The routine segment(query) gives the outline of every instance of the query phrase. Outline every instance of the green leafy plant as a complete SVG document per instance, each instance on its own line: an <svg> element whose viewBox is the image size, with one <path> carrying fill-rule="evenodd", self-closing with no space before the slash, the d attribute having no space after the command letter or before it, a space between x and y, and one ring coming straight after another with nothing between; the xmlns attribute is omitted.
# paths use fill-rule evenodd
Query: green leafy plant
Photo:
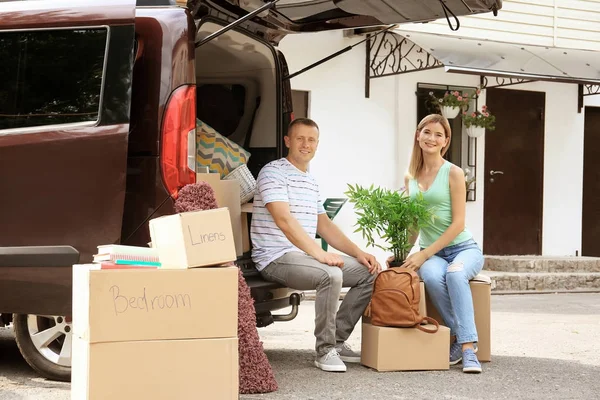
<svg viewBox="0 0 600 400"><path fill-rule="evenodd" d="M421 193L412 200L404 190L398 191L371 186L370 188L365 188L359 185L348 185L349 190L344 193L354 205L357 210L357 220L355 232L361 232L368 246L381 248L386 251L392 251L396 261L402 261L406 259L412 247L410 239L412 233L434 221L431 207L427 205ZM376 235L386 242L387 246L375 243Z"/></svg>
<svg viewBox="0 0 600 400"><path fill-rule="evenodd" d="M462 118L466 128L473 126L486 128L486 129L491 131L495 129L495 116L490 113L486 105L482 105L482 112L477 111L470 113L463 112Z"/></svg>

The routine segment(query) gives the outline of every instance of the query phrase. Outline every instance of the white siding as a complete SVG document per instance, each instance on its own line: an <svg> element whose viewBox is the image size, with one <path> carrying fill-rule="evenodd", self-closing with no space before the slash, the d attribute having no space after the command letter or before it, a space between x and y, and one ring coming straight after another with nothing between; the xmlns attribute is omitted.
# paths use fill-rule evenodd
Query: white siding
<svg viewBox="0 0 600 400"><path fill-rule="evenodd" d="M577 48L595 50L600 50L600 1L596 0L556 0L558 9L557 11L556 46L560 47Z"/></svg>
<svg viewBox="0 0 600 400"><path fill-rule="evenodd" d="M399 31L415 31L467 37L482 38L501 41L536 45L593 50L600 50L600 0L505 0L497 18L490 13L467 17L460 17L461 27L457 32L450 31L445 18L425 24L400 25Z"/></svg>

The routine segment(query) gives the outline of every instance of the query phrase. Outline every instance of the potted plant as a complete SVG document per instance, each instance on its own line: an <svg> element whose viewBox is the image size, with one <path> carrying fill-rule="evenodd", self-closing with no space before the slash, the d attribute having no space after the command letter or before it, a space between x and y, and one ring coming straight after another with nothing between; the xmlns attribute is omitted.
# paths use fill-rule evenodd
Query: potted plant
<svg viewBox="0 0 600 400"><path fill-rule="evenodd" d="M443 97L439 98L432 92L428 94L433 98L433 102L439 106L440 112L445 118L450 119L454 118L460 113L461 109L466 110L468 109L471 99L475 99L480 93L480 88L472 95L467 92L460 93L459 91L446 91Z"/></svg>
<svg viewBox="0 0 600 400"><path fill-rule="evenodd" d="M490 113L486 105L482 105L482 111L476 111L469 114L463 111L463 121L466 128L467 134L471 137L479 137L484 134L486 129L491 131L495 129L495 116Z"/></svg>
<svg viewBox="0 0 600 400"><path fill-rule="evenodd" d="M413 245L410 241L411 235L419 229L431 223L433 216L432 210L426 203L421 193L412 200L404 190L397 191L376 187L364 188L359 185L348 185L349 189L345 194L354 205L357 210L356 232L361 232L369 247L375 246L393 253L395 261L391 266L400 266L407 257ZM386 245L376 243L377 235L385 241Z"/></svg>

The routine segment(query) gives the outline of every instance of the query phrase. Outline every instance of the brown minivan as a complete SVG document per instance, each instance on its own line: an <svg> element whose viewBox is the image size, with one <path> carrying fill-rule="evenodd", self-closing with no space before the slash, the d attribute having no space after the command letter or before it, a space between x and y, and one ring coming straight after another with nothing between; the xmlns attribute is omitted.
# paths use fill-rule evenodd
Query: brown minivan
<svg viewBox="0 0 600 400"><path fill-rule="evenodd" d="M180 188L195 181L195 130L197 117L252 153L248 165L255 177L263 165L286 154L282 139L292 115L290 88L284 56L275 46L287 34L433 20L444 16L439 0L410 1L406 0L292 0L270 3L260 0L191 0L183 7L170 0L82 0L74 3L63 0L21 1L0 1L0 324L13 324L18 347L29 364L42 375L51 379L68 380L70 375L71 327L71 266L76 263L90 262L98 244L116 243L144 245L149 241L148 222L151 218L173 213L173 202ZM261 279L247 253L238 260L255 298L259 326L294 318L300 297ZM457 16L500 9L501 0L447 0L443 1ZM293 305L290 314L273 316L271 312Z"/></svg>

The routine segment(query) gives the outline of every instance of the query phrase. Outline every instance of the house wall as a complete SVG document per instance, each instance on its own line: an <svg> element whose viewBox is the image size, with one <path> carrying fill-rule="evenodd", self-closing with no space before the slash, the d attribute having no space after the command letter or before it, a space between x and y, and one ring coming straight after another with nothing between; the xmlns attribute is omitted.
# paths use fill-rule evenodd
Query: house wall
<svg viewBox="0 0 600 400"><path fill-rule="evenodd" d="M445 73L440 69L417 72L371 80L370 98L365 98L365 48L363 44L349 52L293 79L291 88L310 91L310 115L321 126L321 137L318 152L311 165L311 172L320 184L322 198L343 196L348 183L371 184L397 189L403 186L403 177L408 165L417 115L415 92L419 83L467 86L479 86L478 76ZM544 169L543 239L542 253L549 256L580 255L583 175L583 135L584 113L577 113L577 85L541 82L511 86L509 89L541 91L546 93ZM345 38L340 31L314 34L290 35L283 40L280 47L285 54L292 73L317 60L360 40L360 38ZM481 245L483 238L484 160L485 136L477 140L477 186L476 201L467 203L467 225ZM364 248L365 243L359 234L353 234L356 219L352 206L347 204L335 219L336 224L349 236ZM585 106L600 106L600 95L585 97ZM378 249L369 249L383 262L387 253ZM480 103L485 104L484 90Z"/></svg>
<svg viewBox="0 0 600 400"><path fill-rule="evenodd" d="M441 19L424 24L413 24L401 25L399 31L416 31L476 38L535 45L594 50L600 50L600 2L587 0L504 0L502 9L496 18L490 13L460 18L461 27L456 33L449 30L446 19Z"/></svg>
<svg viewBox="0 0 600 400"><path fill-rule="evenodd" d="M320 125L321 135L318 151L309 169L319 182L322 198L343 196L348 184L373 185L396 189L404 185L403 180L410 156L413 134L417 124L417 115L415 91L419 82L468 86L478 86L479 77L455 74L446 74L440 69L371 80L370 98L365 98L365 45L361 44L351 51L293 79L291 83L293 89L310 91L310 117ZM314 34L290 35L281 42L280 48L285 53L291 73L362 39L358 38L344 38L341 32L326 32ZM467 223L479 242L482 238L483 187L479 185L477 195L478 201L467 203ZM335 223L350 237L365 249L365 243L360 234L353 233L356 220L352 205L345 205L335 219ZM377 248L369 248L382 263L388 254ZM483 160L483 145L478 148L478 159ZM482 171L477 169L478 178L482 179Z"/></svg>

